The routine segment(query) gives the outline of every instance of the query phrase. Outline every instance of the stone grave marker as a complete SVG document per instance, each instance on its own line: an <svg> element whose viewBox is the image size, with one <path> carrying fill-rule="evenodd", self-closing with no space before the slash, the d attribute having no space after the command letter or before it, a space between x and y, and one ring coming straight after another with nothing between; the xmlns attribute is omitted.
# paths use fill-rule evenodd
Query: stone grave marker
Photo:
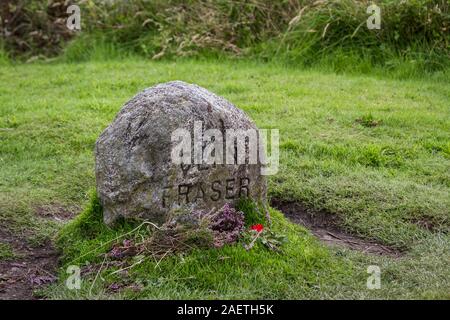
<svg viewBox="0 0 450 320"><path fill-rule="evenodd" d="M245 113L223 98L218 96L199 86L179 81L173 81L146 89L137 95L124 105L113 121L101 134L96 142L95 153L96 162L95 166L97 190L104 212L104 221L110 226L119 218L136 218L161 223L171 214L180 210L206 210L219 209L226 203L235 204L242 197L248 197L256 201L266 203L266 178L262 173L264 150L258 143L258 131L255 125Z"/></svg>

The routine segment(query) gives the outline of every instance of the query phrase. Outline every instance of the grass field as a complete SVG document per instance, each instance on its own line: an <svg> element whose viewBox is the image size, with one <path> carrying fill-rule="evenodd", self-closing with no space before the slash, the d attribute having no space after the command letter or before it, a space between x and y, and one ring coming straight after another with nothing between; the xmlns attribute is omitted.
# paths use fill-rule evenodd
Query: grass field
<svg viewBox="0 0 450 320"><path fill-rule="evenodd" d="M401 258L374 256L341 248L330 248L320 243L305 229L289 222L274 209L275 228L290 237L284 255L274 256L260 247L248 253L241 247L227 247L220 250L196 251L185 257L170 257L160 262L148 261L133 269L128 276L131 283L139 283L140 291L126 289L113 294L107 287L118 280L116 276L108 276L108 267L102 272L103 278L91 285L92 276L85 281L80 291L71 291L64 288L65 268L61 269L59 283L43 294L50 298L111 297L144 298L450 298L450 238L448 232L450 224L450 77L448 73L422 79L396 80L378 77L330 74L318 71L302 71L274 65L260 65L248 61L216 63L188 60L177 62L153 62L129 59L125 60L68 64L1 65L0 73L0 228L37 246L55 238L61 229L65 229L63 260L69 262L99 245L117 236L118 232L98 227L94 238L83 237L76 224L65 228L68 219L54 219L60 212L77 213L89 202L90 191L95 186L93 147L100 132L110 123L121 106L139 91L154 84L177 79L197 84L225 97L248 113L260 128L276 128L280 130L281 147L280 172L269 180L269 196L299 202L313 210L322 210L339 215L342 228L365 239L373 240L403 251ZM367 268L370 264L381 267L381 290L366 289ZM0 259L15 257L9 246L0 246ZM98 255L86 254L76 263L100 262ZM83 219L94 219L87 210Z"/></svg>

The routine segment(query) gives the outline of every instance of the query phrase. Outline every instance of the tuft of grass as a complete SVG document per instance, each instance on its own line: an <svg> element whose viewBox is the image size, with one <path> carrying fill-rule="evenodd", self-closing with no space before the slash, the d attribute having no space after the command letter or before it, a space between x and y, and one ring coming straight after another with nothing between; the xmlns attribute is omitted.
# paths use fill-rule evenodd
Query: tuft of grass
<svg viewBox="0 0 450 320"><path fill-rule="evenodd" d="M381 124L382 122L382 120L378 120L374 118L374 116L370 113L366 115L365 115L360 118L356 119L356 122L361 124L362 126L370 128L371 127L375 127Z"/></svg>
<svg viewBox="0 0 450 320"><path fill-rule="evenodd" d="M13 259L15 256L13 249L10 244L6 243L0 243L0 261L9 260Z"/></svg>
<svg viewBox="0 0 450 320"><path fill-rule="evenodd" d="M61 60L69 63L89 61L99 61L123 59L128 59L133 58L136 54L125 49L107 39L107 36L100 34L93 35L82 35L71 41L67 45L64 49L61 55Z"/></svg>
<svg viewBox="0 0 450 320"><path fill-rule="evenodd" d="M246 227L257 224L261 224L265 225L268 223L267 218L265 206L264 204L257 203L247 198L241 198L236 206L237 210L244 212L245 224Z"/></svg>
<svg viewBox="0 0 450 320"><path fill-rule="evenodd" d="M442 70L448 63L449 54L448 47L450 39L448 14L449 8L447 1L431 1L427 0L407 1L391 1L387 0L376 2L381 10L381 28L373 30L367 28L366 23L369 16L366 11L372 1L332 0L333 1L304 2L289 23L287 28L281 37L268 42L267 48L272 48L270 53L265 53L269 57L279 59L279 55L291 63L299 63L303 65L321 64L329 67L338 72L344 71L368 73L373 73L373 67L378 67L408 76L425 71L431 71Z"/></svg>
<svg viewBox="0 0 450 320"><path fill-rule="evenodd" d="M1 44L0 42L0 66L8 66L10 64L10 60L8 55Z"/></svg>

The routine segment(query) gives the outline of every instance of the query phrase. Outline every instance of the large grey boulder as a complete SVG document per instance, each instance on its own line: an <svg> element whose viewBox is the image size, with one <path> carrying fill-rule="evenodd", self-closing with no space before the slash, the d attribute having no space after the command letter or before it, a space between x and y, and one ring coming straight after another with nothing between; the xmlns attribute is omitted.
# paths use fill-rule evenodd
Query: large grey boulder
<svg viewBox="0 0 450 320"><path fill-rule="evenodd" d="M144 219L159 223L165 222L168 216L181 210L204 210L219 209L226 203L234 204L242 197L248 197L261 202L266 202L266 179L261 173L261 166L259 162L255 164L178 164L173 162L172 151L175 144L172 133L181 129L193 136L194 127L200 123L203 130L218 129L225 140L229 129L256 130L256 126L245 113L226 100L198 86L177 81L157 85L144 90L124 105L114 120L101 134L96 143L95 151L97 192L103 207L105 223L110 225L120 217ZM196 152L192 143L192 159ZM223 154L230 151L224 147Z"/></svg>

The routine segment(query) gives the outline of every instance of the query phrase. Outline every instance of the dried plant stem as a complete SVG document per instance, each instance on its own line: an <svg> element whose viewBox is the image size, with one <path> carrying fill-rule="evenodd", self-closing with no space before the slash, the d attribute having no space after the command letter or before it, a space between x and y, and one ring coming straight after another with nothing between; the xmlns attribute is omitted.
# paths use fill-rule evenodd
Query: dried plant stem
<svg viewBox="0 0 450 320"><path fill-rule="evenodd" d="M157 263L155 266L155 270L158 266L159 268L159 265L160 263L167 254L173 250L169 249L170 250L166 251L159 261Z"/></svg>
<svg viewBox="0 0 450 320"><path fill-rule="evenodd" d="M100 267L93 281L89 290L89 294L91 297L92 293L92 290L100 273L107 258L107 256L105 253L104 258Z"/></svg>

